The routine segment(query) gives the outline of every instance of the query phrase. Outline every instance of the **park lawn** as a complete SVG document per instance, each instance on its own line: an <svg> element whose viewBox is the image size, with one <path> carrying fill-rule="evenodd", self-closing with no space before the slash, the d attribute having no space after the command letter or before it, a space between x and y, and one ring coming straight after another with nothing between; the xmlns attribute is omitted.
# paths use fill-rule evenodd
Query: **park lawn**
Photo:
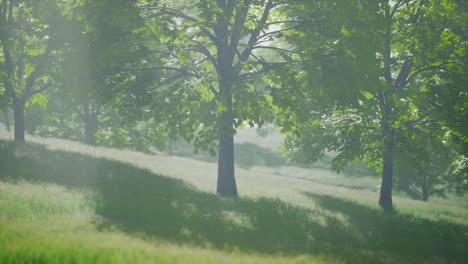
<svg viewBox="0 0 468 264"><path fill-rule="evenodd" d="M399 198L395 199L397 212L393 214L384 213L376 205L377 193L322 184L306 180L238 169L237 176L241 197L237 199L220 198L213 193L216 173L215 164L166 155L149 155L130 151L92 147L65 140L37 138L30 137L30 141L37 142L19 147L9 140L0 140L0 263L192 263L463 263L468 257L468 213L466 209Z"/></svg>

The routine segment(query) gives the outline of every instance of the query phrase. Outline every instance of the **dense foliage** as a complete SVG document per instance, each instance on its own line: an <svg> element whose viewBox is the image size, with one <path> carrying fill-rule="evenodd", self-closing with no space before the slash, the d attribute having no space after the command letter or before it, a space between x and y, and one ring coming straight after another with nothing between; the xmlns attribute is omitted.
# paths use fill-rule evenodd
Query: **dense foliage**
<svg viewBox="0 0 468 264"><path fill-rule="evenodd" d="M171 141L183 139L218 156L218 194L237 197L237 188L234 173L234 139L237 129L247 125L258 126L275 122L287 136L283 148L291 162L313 162L329 153L336 153L332 166L339 171L348 163L364 161L382 173L380 205L387 210L392 208L392 190L394 186L419 199L427 200L432 195L444 196L449 190L462 194L468 190L468 108L467 77L468 15L463 1L445 0L339 0L244 1L226 0L168 1L162 0L114 1L68 0L62 1L0 0L0 111L14 111L16 142L24 142L24 132L82 140L86 143L130 148L147 152L167 148Z"/></svg>

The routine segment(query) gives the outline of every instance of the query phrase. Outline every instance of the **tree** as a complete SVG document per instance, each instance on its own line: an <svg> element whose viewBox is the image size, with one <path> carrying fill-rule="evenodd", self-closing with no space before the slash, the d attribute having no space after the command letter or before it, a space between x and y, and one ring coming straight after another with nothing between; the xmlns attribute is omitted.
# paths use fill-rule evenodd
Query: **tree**
<svg viewBox="0 0 468 264"><path fill-rule="evenodd" d="M396 136L396 141L400 142L395 153L394 168L396 179L396 183L400 190L404 191L412 197L424 201L428 201L429 197L435 195L446 198L446 193L457 188L462 183L453 179L454 166L452 165L456 152L451 139L444 128L438 124L434 124L430 127L423 129L413 127L411 133L402 133Z"/></svg>
<svg viewBox="0 0 468 264"><path fill-rule="evenodd" d="M3 0L0 4L0 40L3 52L0 58L0 66L2 70L0 76L2 84L5 90L5 95L12 101L14 113L15 127L15 142L25 142L24 108L27 100L42 101L47 101L41 93L55 84L51 77L55 74L59 51L56 40L54 25L60 24L60 16L55 1L35 1L21 0L17 1Z"/></svg>
<svg viewBox="0 0 468 264"><path fill-rule="evenodd" d="M286 88L275 90L275 101L281 109L279 124L288 135L284 147L291 159L315 160L323 156L326 150L339 152L333 162L334 168L338 170L347 163L362 160L379 168L382 173L382 180L379 203L384 209L392 209L393 165L396 151L402 143L398 141L399 135L412 133L414 129L425 131L432 124L442 125L428 113L421 110L424 106L422 98L428 93L428 85L431 81L440 82L445 72L461 67L460 59L466 51L467 42L460 37L460 33L454 28L466 26L466 14L458 12L457 7L453 1L412 0L386 1L300 1L290 15L296 17L312 17L323 21L322 25L303 27L289 38L308 61L302 71L285 71L276 82Z"/></svg>
<svg viewBox="0 0 468 264"><path fill-rule="evenodd" d="M227 0L201 0L197 1L161 1L157 3L141 4L141 8L147 11L146 18L151 19L158 18L153 26L167 33L163 37L167 46L164 65L157 68L167 76L155 84L154 94L155 98L154 103L151 107L152 113L164 117L173 133L173 137L181 136L190 141L198 148L206 148L214 152L214 140L218 138L218 171L217 194L234 197L238 195L234 172L234 135L237 128L246 124L261 125L272 118L271 98L265 90L269 84L264 74L272 69L290 64L289 50L269 45L279 38L288 28L274 30L273 26L285 23L278 12L279 8L287 3L275 0L263 1L245 0L241 1ZM267 61L261 57L260 49L278 52L283 57L276 61Z"/></svg>
<svg viewBox="0 0 468 264"><path fill-rule="evenodd" d="M66 23L62 25L61 31L65 46L62 66L63 72L63 83L68 92L64 94L63 100L68 102L82 121L84 125L84 138L86 143L92 145L96 144L96 134L101 123L100 119L105 113L113 112L108 107L114 96L115 88L109 85L118 86L115 76L123 76L127 78L119 78L122 83L133 77L124 68L140 62L146 53L143 44L144 24L134 2L125 0L109 1L69 0L62 10L67 18ZM113 78L113 82L108 81Z"/></svg>

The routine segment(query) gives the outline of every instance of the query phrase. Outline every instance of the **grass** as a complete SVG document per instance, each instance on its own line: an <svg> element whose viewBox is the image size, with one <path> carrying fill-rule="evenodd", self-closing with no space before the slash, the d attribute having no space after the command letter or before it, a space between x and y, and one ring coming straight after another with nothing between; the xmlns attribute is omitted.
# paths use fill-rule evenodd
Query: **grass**
<svg viewBox="0 0 468 264"><path fill-rule="evenodd" d="M0 184L0 250L0 263L326 263L325 259L345 263L336 258L301 256L290 258L269 256L258 254L243 254L233 251L222 251L206 248L197 248L192 246L172 244L160 239L149 237L144 237L140 234L131 235L111 228L104 228L103 223L107 220L94 214L95 208L89 199L94 197L87 191L75 191L59 185L51 184L35 184L22 181L13 184L4 182Z"/></svg>
<svg viewBox="0 0 468 264"><path fill-rule="evenodd" d="M338 174L330 170L330 166L333 154L326 155L323 159L311 164L305 164L287 165L286 160L279 148L279 146L284 137L280 134L272 127L267 127L268 135L259 136L256 128L246 128L237 132L235 140L235 163L238 168L255 173L273 174L283 176L300 178L324 184L371 191L378 192L380 188L380 178L373 168L367 168L364 163L359 163L355 165L348 165ZM216 163L218 158L210 156L208 152L201 151L196 154L193 153L194 148L188 143L183 141L172 144L169 154L181 157L185 157L211 163ZM431 202L452 206L468 208L468 200L464 197L459 197L454 194L448 193L448 199L434 196L430 198ZM394 195L399 197L410 198L406 193L395 190Z"/></svg>
<svg viewBox="0 0 468 264"><path fill-rule="evenodd" d="M18 146L7 140L0 140L0 263L251 263L463 263L468 257L468 211L463 209L397 198L398 213L386 214L376 207L376 193L321 184L315 182L237 169L239 189L243 195L237 199L220 198L213 193L215 181L215 164L165 155L152 156L128 151L90 147L68 141L37 138L28 139L46 145L32 144Z"/></svg>

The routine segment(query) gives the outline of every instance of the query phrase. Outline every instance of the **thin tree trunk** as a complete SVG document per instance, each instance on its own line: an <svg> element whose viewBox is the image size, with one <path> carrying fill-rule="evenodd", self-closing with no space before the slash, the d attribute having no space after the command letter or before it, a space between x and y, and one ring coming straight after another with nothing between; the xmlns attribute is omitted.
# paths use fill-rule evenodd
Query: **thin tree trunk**
<svg viewBox="0 0 468 264"><path fill-rule="evenodd" d="M10 124L9 113L8 109L6 110L5 110L4 114L4 118L7 131L9 132L11 131Z"/></svg>
<svg viewBox="0 0 468 264"><path fill-rule="evenodd" d="M95 145L96 143L95 136L95 132L96 130L95 125L91 117L90 117L86 119L85 124L85 143L91 145Z"/></svg>
<svg viewBox="0 0 468 264"><path fill-rule="evenodd" d="M393 210L392 197L393 173L393 147L394 149L393 135L389 132L385 137L384 143L383 162L383 166L382 181L381 185L380 194L379 204L383 209L388 210Z"/></svg>
<svg viewBox="0 0 468 264"><path fill-rule="evenodd" d="M232 113L229 109L228 111L223 112L220 118L219 150L218 161L218 169L217 192L218 194L224 196L237 197L238 195L234 171L234 150L233 127L232 128L233 121Z"/></svg>
<svg viewBox="0 0 468 264"><path fill-rule="evenodd" d="M422 200L427 202L429 198L429 185L427 177L428 176L424 174L424 171L418 171L419 175L420 173L421 182Z"/></svg>
<svg viewBox="0 0 468 264"><path fill-rule="evenodd" d="M83 109L83 113L82 118L84 122L85 128L85 143L89 145L95 145L96 143L95 135L98 127L98 123L96 114L93 111L91 105L89 101L87 101L82 104Z"/></svg>
<svg viewBox="0 0 468 264"><path fill-rule="evenodd" d="M15 99L14 102L14 112L15 138L15 142L20 143L26 142L25 141L25 134L24 113L24 109L25 103L20 99Z"/></svg>

